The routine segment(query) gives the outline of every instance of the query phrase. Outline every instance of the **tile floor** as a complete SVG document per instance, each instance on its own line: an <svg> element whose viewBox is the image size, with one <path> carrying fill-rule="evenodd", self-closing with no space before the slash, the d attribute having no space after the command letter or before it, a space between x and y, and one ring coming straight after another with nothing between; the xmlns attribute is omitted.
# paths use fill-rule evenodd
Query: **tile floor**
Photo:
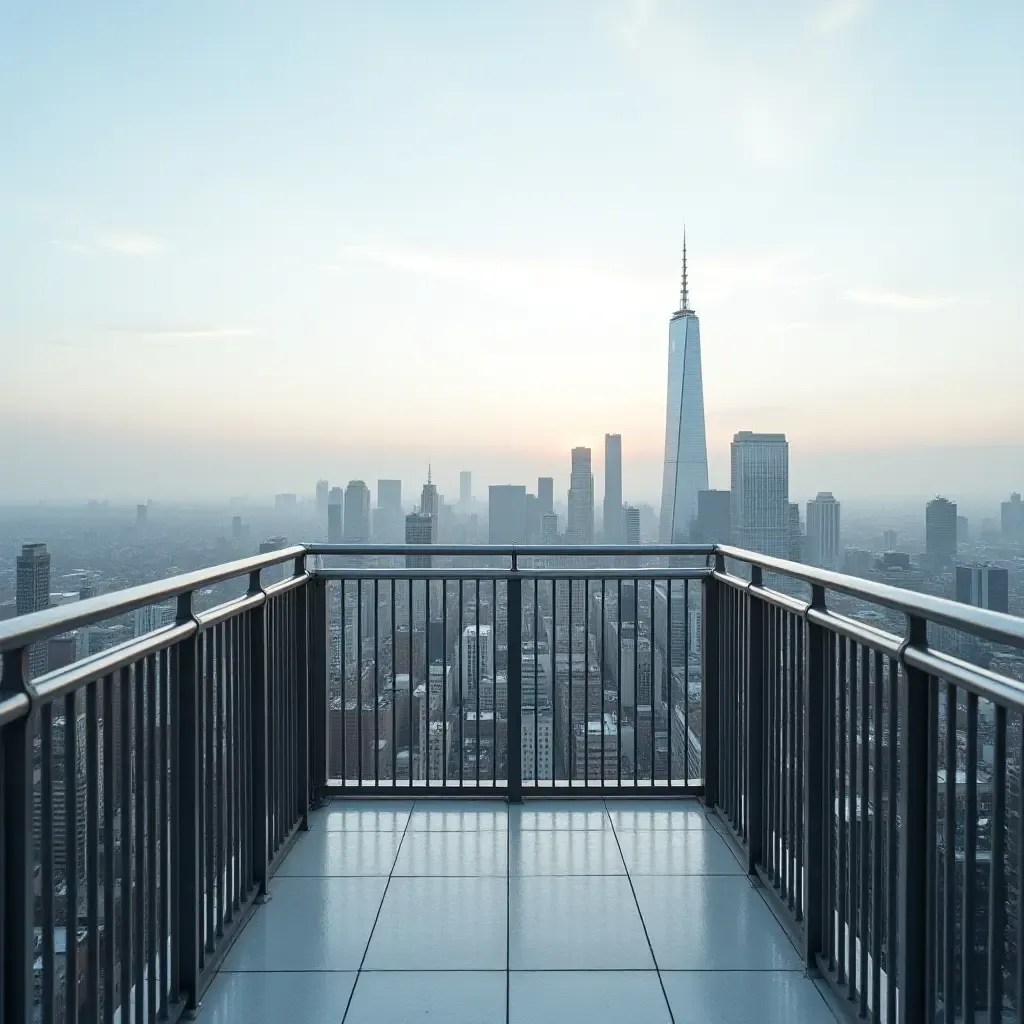
<svg viewBox="0 0 1024 1024"><path fill-rule="evenodd" d="M835 1019L817 984L804 976L796 950L699 803L685 800L532 800L510 809L495 800L333 801L312 815L310 831L300 836L271 884L271 898L256 910L206 994L198 1020L203 1024L302 1022L341 1024L427 1021L622 1024L717 1022L724 1024L834 1024Z"/></svg>

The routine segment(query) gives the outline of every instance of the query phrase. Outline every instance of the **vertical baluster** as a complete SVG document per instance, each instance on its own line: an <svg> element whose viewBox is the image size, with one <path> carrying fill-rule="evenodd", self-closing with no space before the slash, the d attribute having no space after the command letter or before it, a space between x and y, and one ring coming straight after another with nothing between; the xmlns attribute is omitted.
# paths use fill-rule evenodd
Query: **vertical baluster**
<svg viewBox="0 0 1024 1024"><path fill-rule="evenodd" d="M956 746L957 722L957 689L954 683L946 683L946 729L943 842L943 891L944 899L943 930L945 958L943 976L943 986L945 1019L953 1019L957 1012L956 983L956 961L957 953L955 940L956 918L955 895L956 891L956 833L955 820L957 767Z"/></svg>
<svg viewBox="0 0 1024 1024"><path fill-rule="evenodd" d="M847 976L846 945L848 917L847 911L849 895L847 877L847 692L848 679L847 639L840 635L838 643L838 748L837 759L838 781L838 883L837 900L838 908L837 963L837 979L840 984L845 983Z"/></svg>
<svg viewBox="0 0 1024 1024"><path fill-rule="evenodd" d="M973 692L967 692L966 790L964 832L964 875L961 924L962 992L962 1016L965 1024L973 1024L975 1017L975 969L977 858L977 830L978 806L977 802L978 764L978 695Z"/></svg>
<svg viewBox="0 0 1024 1024"><path fill-rule="evenodd" d="M872 854L872 876L871 891L874 897L871 924L871 950L872 972L870 992L871 998L872 1020L877 1024L881 1023L881 969L883 918L884 904L882 882L883 833L882 828L883 784L883 690L884 664L882 651L875 651L873 661L874 682L873 693L873 737L871 755L873 777L871 826L873 847ZM930 792L930 799L934 799L934 784Z"/></svg>
<svg viewBox="0 0 1024 1024"><path fill-rule="evenodd" d="M103 884L103 914L104 926L101 969L103 1014L97 1018L109 1024L114 1021L116 924L115 919L115 883L116 865L114 829L115 819L115 782L116 764L114 756L117 724L114 720L114 676L110 674L103 678L102 722L103 726L102 758L103 776L102 788L104 869ZM44 879L43 896L47 892ZM44 911L44 930L47 919Z"/></svg>
<svg viewBox="0 0 1024 1024"><path fill-rule="evenodd" d="M1002 1020L1003 1000L1003 966L1006 913L1006 871L1004 846L1006 822L1006 756L1007 708L997 703L994 707L993 791L991 837L991 860L989 894L988 977L987 982L989 1021L998 1022Z"/></svg>

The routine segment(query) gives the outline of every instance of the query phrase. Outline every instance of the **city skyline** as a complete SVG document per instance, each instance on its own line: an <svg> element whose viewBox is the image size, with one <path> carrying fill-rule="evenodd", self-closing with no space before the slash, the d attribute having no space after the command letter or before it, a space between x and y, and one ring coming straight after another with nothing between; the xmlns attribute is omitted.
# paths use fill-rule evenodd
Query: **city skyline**
<svg viewBox="0 0 1024 1024"><path fill-rule="evenodd" d="M710 485L724 485L729 437L739 429L786 432L798 474L802 457L835 466L837 476L794 488L870 494L878 478L863 456L903 447L907 493L976 492L1024 457L1024 427L1016 414L1021 218L1015 184L1023 175L1019 5L989 6L983 27L956 10L937 11L927 34L912 15L869 2L795 3L746 14L742 32L725 8L564 0L518 12L460 6L462 31L451 38L414 5L403 4L405 31L376 9L351 24L341 7L288 13L288 34L302 58L277 61L273 84L254 73L286 16L255 9L204 18L201 32L185 7L145 13L65 11L55 24L33 9L4 12L0 35L0 117L8 144L0 178L0 355L11 378L47 381L47 416L39 417L34 388L12 389L0 417L0 435L20 438L0 454L10 498L223 494L293 488L338 460L356 479L378 469L412 482L429 458L446 490L449 452L466 464L496 453L493 480L528 479L526 465L581 444L596 451L609 428L627 438L626 492L657 501L662 451L663 316L675 279L684 216L702 253L692 283L703 317ZM501 379L526 382L544 423L528 417L518 389L480 385ZM455 400L421 416L424 386ZM678 119L683 95L686 131L663 131Z"/></svg>

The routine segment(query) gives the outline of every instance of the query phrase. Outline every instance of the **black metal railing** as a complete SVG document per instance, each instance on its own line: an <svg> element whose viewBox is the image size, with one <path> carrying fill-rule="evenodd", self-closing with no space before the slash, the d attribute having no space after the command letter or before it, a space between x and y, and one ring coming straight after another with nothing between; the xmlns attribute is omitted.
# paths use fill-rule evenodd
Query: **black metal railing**
<svg viewBox="0 0 1024 1024"><path fill-rule="evenodd" d="M194 1007L314 805L327 795L616 795L699 796L721 817L750 873L802 949L808 969L825 973L854 1016L883 1021L1019 1018L1024 1006L1024 914L1020 911L1024 849L1024 685L997 670L999 650L1024 651L1023 620L723 547L372 547L305 545L0 623L0 1016L5 1021L175 1020ZM167 600L177 603L173 624L34 680L28 674L28 650L51 637ZM197 595L232 580L243 583L235 600L201 611ZM977 667L979 645L996 645L989 668ZM955 654L968 638L974 664Z"/></svg>

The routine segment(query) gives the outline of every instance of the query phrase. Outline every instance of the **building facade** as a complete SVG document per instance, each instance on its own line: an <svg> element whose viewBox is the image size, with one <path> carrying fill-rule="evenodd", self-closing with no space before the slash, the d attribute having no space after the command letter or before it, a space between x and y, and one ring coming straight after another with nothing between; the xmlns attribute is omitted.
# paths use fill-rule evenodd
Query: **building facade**
<svg viewBox="0 0 1024 1024"><path fill-rule="evenodd" d="M732 540L735 545L772 556L787 558L790 552L789 475L789 449L785 434L768 434L745 431L735 434L731 447L731 526Z"/></svg>
<svg viewBox="0 0 1024 1024"><path fill-rule="evenodd" d="M808 559L812 564L833 570L839 570L841 557L841 506L831 492L819 492L816 498L807 503L806 516Z"/></svg>
<svg viewBox="0 0 1024 1024"><path fill-rule="evenodd" d="M352 479L346 487L345 496L343 532L346 543L368 543L371 535L370 522L370 492L364 481Z"/></svg>
<svg viewBox="0 0 1024 1024"><path fill-rule="evenodd" d="M16 611L18 616L49 608L51 558L45 543L25 543L16 561ZM29 650L29 667L32 678L45 673L48 665L48 652L45 644L35 644Z"/></svg>
<svg viewBox="0 0 1024 1024"><path fill-rule="evenodd" d="M605 434L605 491L603 507L603 533L605 543L620 544L624 542L624 531L622 511L622 459L621 434Z"/></svg>
<svg viewBox="0 0 1024 1024"><path fill-rule="evenodd" d="M489 489L488 512L488 539L491 544L526 543L527 537L526 488L521 485L491 485Z"/></svg>
<svg viewBox="0 0 1024 1024"><path fill-rule="evenodd" d="M567 542L574 544L592 544L594 540L594 487L592 470L591 449L583 447L572 448L570 482L568 498Z"/></svg>
<svg viewBox="0 0 1024 1024"><path fill-rule="evenodd" d="M955 562L957 551L957 504L938 496L926 505L926 556L931 566L936 569L947 568Z"/></svg>

